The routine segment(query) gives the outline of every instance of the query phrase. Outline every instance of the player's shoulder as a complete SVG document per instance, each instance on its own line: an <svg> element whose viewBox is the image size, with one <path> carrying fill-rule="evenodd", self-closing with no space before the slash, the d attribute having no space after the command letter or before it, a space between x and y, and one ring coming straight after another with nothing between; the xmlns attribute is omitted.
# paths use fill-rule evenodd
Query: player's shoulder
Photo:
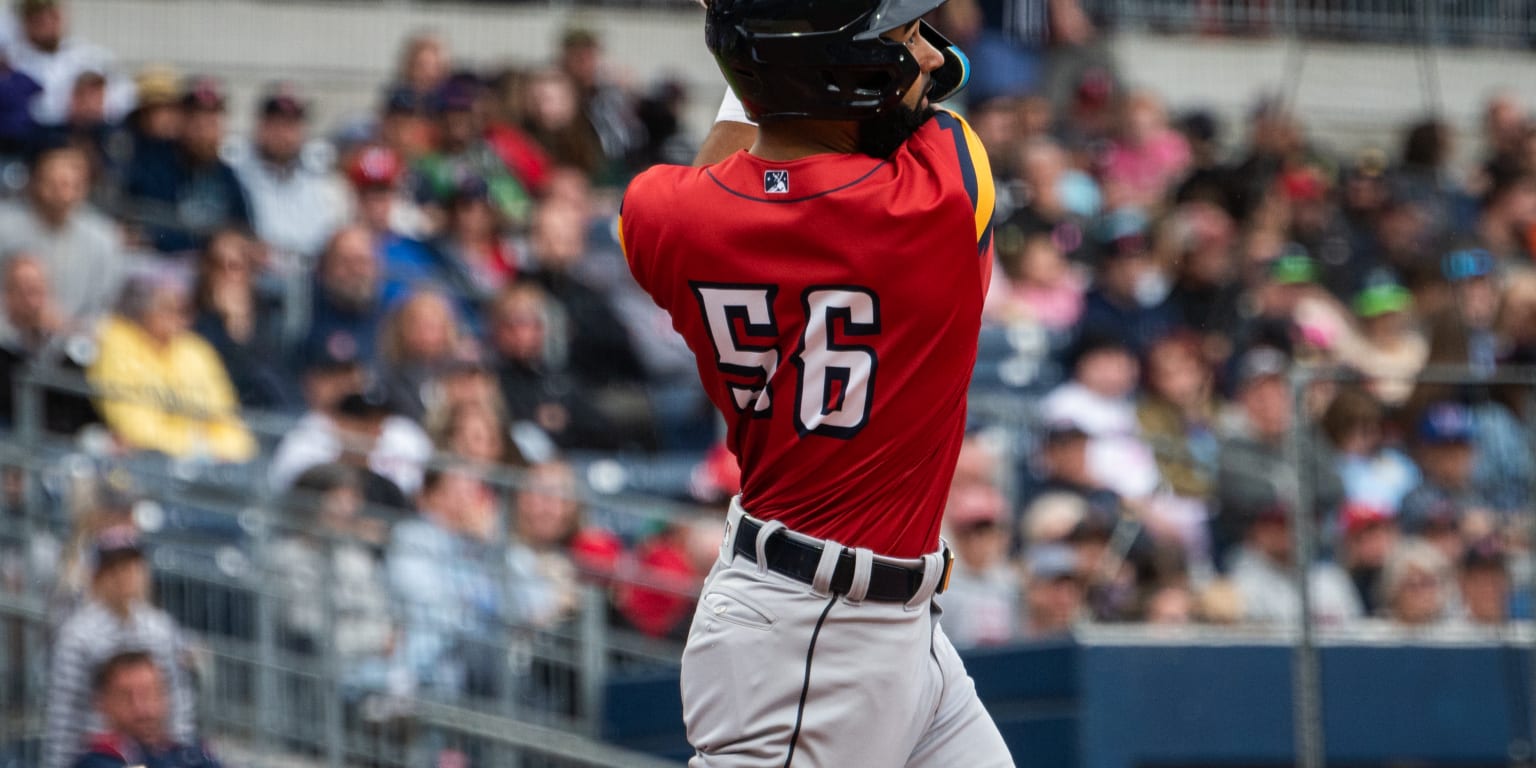
<svg viewBox="0 0 1536 768"><path fill-rule="evenodd" d="M986 162L985 153L978 136L963 116L947 109L936 109L932 118L923 124L913 136L910 142L916 152L937 152L947 157L952 156L963 163L973 165Z"/></svg>
<svg viewBox="0 0 1536 768"><path fill-rule="evenodd" d="M646 207L666 205L679 196L687 194L705 175L704 169L690 166L659 164L650 167L635 176L627 185L624 195L624 208L627 213L632 206Z"/></svg>

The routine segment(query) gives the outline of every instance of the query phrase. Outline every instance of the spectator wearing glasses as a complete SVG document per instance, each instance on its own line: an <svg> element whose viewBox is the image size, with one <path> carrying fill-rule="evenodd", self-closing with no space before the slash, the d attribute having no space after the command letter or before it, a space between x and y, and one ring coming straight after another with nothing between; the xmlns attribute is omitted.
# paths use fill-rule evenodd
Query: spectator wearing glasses
<svg viewBox="0 0 1536 768"><path fill-rule="evenodd" d="M255 285L256 253L260 246L238 230L223 230L212 237L200 256L194 290L194 330L215 348L229 373L241 404L247 407L274 410L291 410L296 404L296 393L292 391L282 328L284 318L280 304L258 293Z"/></svg>

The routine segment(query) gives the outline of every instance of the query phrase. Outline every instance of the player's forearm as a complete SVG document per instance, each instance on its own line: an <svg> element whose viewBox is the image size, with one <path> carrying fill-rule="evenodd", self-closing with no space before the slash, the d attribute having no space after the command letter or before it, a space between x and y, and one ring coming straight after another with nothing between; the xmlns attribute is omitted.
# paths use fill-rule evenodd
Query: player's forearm
<svg viewBox="0 0 1536 768"><path fill-rule="evenodd" d="M737 152L751 147L757 140L757 128L747 115L740 102L728 87L714 124L697 153L693 165L699 167L716 163Z"/></svg>

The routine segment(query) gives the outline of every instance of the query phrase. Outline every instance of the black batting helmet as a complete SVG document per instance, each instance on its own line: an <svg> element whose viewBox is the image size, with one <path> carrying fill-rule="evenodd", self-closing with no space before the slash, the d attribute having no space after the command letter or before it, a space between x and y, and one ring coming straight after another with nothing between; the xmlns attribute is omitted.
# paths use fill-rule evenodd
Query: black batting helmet
<svg viewBox="0 0 1536 768"><path fill-rule="evenodd" d="M921 73L916 57L903 44L883 38L882 34L911 23L941 5L945 0L708 0L705 41L747 112L755 120L786 118L842 120L864 120L897 106ZM938 102L961 91L969 77L969 64L961 52L924 21L920 33L946 57L943 67L931 74L930 102Z"/></svg>

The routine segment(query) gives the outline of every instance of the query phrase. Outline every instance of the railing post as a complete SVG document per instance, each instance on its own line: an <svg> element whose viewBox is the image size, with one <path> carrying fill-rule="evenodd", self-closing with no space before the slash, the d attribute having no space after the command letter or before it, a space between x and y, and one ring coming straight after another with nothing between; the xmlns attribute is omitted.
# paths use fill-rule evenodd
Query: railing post
<svg viewBox="0 0 1536 768"><path fill-rule="evenodd" d="M345 735L342 693L342 663L338 646L336 595L339 584L339 575L336 570L335 548L338 540L328 533L324 538L325 554L325 573L329 576L324 584L319 586L323 593L323 615L321 640L323 663L320 688L324 699L322 703L325 753L327 768L342 768L345 758Z"/></svg>
<svg viewBox="0 0 1536 768"><path fill-rule="evenodd" d="M255 534L255 549L260 559L259 569L264 576L253 593L255 601L257 645L255 679L256 730L255 741L268 754L274 754L279 731L279 723L275 721L278 705L276 693L278 669L275 629L276 620L271 589L267 586L272 580L264 572L270 565L267 556L271 551L271 505L264 504L261 524Z"/></svg>
<svg viewBox="0 0 1536 768"><path fill-rule="evenodd" d="M579 664L580 696L578 714L578 724L584 734L595 737L600 734L603 711L605 686L608 675L606 608L605 596L598 588L589 585L583 588L580 616L580 657Z"/></svg>
<svg viewBox="0 0 1536 768"><path fill-rule="evenodd" d="M1307 406L1307 394L1314 377L1305 367L1293 366L1289 380L1293 417L1286 445L1286 464L1295 474L1288 485L1291 529L1294 557L1292 578L1299 600L1298 635L1293 649L1292 676L1295 764L1300 768L1325 768L1325 739L1322 722L1319 659L1315 642L1310 574L1315 554L1316 529L1314 514L1313 461L1310 451L1311 434Z"/></svg>

